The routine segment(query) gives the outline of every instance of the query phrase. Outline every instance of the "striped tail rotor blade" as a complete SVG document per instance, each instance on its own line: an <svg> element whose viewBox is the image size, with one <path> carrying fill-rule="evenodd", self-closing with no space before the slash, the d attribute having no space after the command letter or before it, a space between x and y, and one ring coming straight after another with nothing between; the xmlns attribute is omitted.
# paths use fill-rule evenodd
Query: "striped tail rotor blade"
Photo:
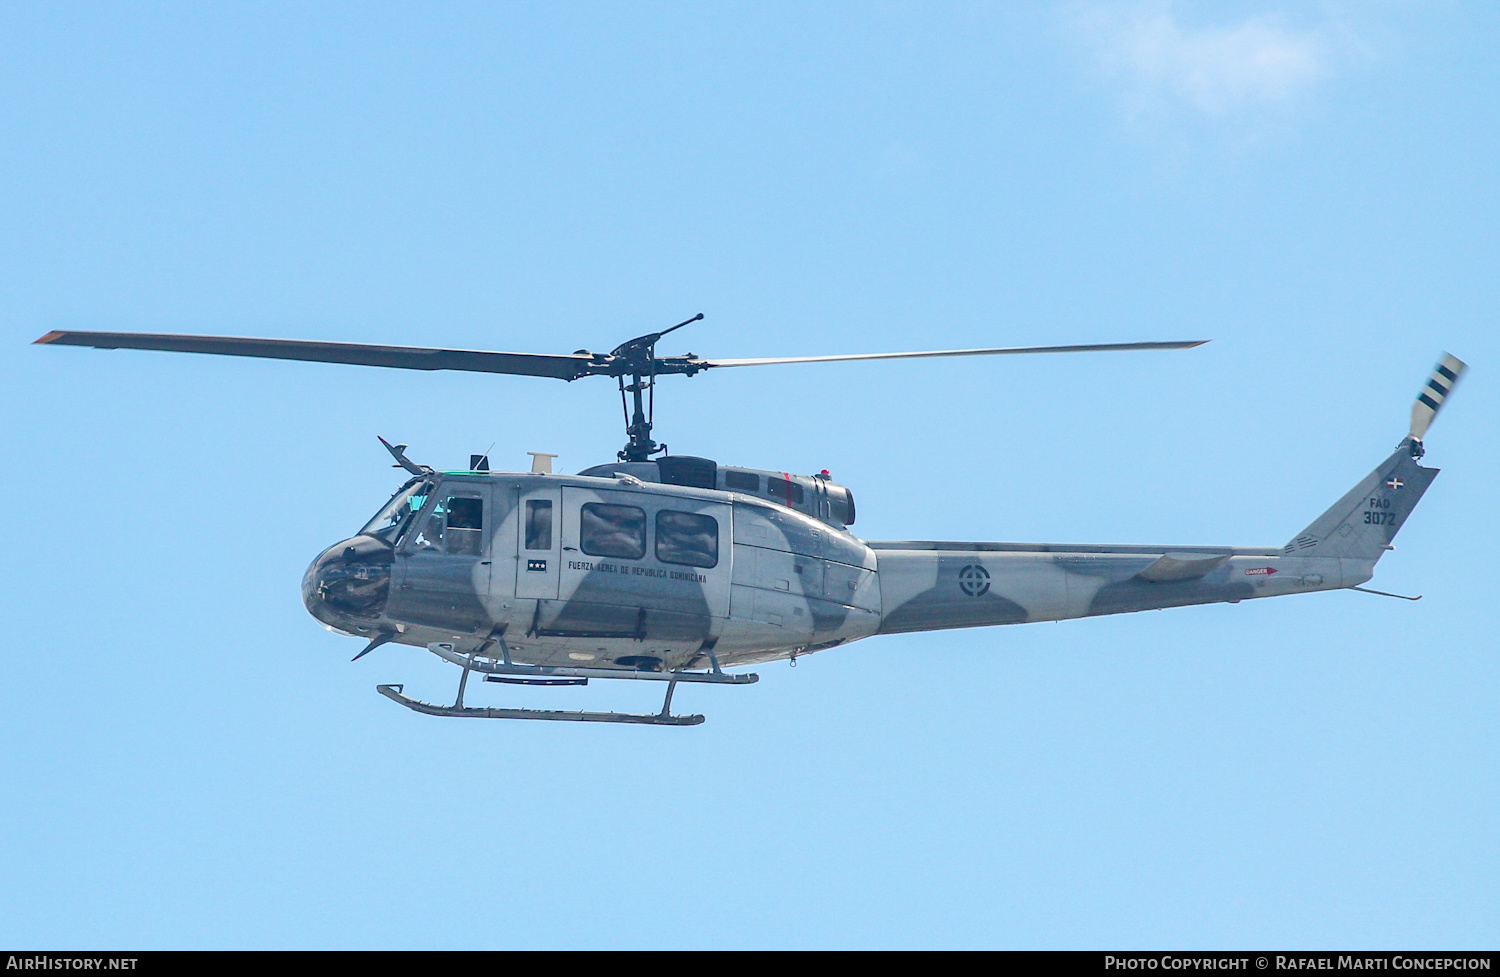
<svg viewBox="0 0 1500 977"><path fill-rule="evenodd" d="M1445 352L1417 397L1412 410L1410 436L1418 441L1422 440L1433 420L1465 369L1466 363Z"/></svg>

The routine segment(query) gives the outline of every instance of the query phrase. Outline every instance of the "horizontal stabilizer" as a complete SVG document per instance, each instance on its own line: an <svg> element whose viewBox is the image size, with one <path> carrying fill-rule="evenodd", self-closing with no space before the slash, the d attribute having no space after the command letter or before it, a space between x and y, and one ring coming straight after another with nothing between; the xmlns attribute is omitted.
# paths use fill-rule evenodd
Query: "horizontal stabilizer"
<svg viewBox="0 0 1500 977"><path fill-rule="evenodd" d="M1165 554L1139 572L1136 577L1151 582L1171 582L1201 578L1226 563L1231 557L1231 553L1214 554L1173 552Z"/></svg>

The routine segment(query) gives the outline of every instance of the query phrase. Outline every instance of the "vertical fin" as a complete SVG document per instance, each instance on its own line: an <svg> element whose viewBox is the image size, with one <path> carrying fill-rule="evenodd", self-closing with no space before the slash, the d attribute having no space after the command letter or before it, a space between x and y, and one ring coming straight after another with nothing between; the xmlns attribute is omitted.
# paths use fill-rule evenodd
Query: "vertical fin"
<svg viewBox="0 0 1500 977"><path fill-rule="evenodd" d="M1378 560L1438 473L1438 469L1420 466L1404 442L1385 461L1289 543L1283 550L1289 555L1350 558Z"/></svg>
<svg viewBox="0 0 1500 977"><path fill-rule="evenodd" d="M1425 452L1422 440L1442 405L1467 366L1462 361L1445 351L1420 392L1412 409L1410 434L1382 464L1283 548L1288 555L1347 557L1372 561L1379 559L1439 471L1416 463Z"/></svg>

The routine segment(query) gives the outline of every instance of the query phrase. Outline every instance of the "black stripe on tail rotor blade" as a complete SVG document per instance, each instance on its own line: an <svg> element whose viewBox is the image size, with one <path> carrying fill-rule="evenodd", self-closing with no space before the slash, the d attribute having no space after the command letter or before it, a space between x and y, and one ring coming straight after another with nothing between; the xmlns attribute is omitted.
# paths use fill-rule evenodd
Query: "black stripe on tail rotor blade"
<svg viewBox="0 0 1500 977"><path fill-rule="evenodd" d="M1451 383L1457 380L1457 374L1453 371L1443 365L1439 364L1436 368L1436 372L1440 374Z"/></svg>
<svg viewBox="0 0 1500 977"><path fill-rule="evenodd" d="M1427 380L1427 386L1438 392L1440 396L1446 397L1449 391L1449 388L1447 388L1438 383L1435 378Z"/></svg>
<svg viewBox="0 0 1500 977"><path fill-rule="evenodd" d="M1435 401L1426 394L1424 393L1419 395L1418 400L1435 411L1439 410L1440 402Z"/></svg>

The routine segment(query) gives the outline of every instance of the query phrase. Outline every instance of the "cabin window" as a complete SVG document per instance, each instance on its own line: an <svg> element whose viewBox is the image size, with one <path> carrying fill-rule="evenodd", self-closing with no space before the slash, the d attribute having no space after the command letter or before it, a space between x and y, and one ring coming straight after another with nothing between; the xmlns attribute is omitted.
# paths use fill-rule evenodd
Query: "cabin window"
<svg viewBox="0 0 1500 977"><path fill-rule="evenodd" d="M525 534L525 548L529 550L551 550L553 529L553 503L549 500L527 500L526 505Z"/></svg>
<svg viewBox="0 0 1500 977"><path fill-rule="evenodd" d="M714 517L670 510L663 510L657 513L655 551L657 559L663 562L705 568L715 567L718 559L718 523Z"/></svg>
<svg viewBox="0 0 1500 977"><path fill-rule="evenodd" d="M725 489L759 493L760 489L760 475L749 472L725 471Z"/></svg>
<svg viewBox="0 0 1500 977"><path fill-rule="evenodd" d="M801 505L804 501L804 493L803 486L795 482L773 477L767 480L767 494L773 499L784 504Z"/></svg>
<svg viewBox="0 0 1500 977"><path fill-rule="evenodd" d="M589 555L630 559L642 559L646 550L646 521L644 511L639 507L588 502L581 507L580 522L580 546L583 552Z"/></svg>

